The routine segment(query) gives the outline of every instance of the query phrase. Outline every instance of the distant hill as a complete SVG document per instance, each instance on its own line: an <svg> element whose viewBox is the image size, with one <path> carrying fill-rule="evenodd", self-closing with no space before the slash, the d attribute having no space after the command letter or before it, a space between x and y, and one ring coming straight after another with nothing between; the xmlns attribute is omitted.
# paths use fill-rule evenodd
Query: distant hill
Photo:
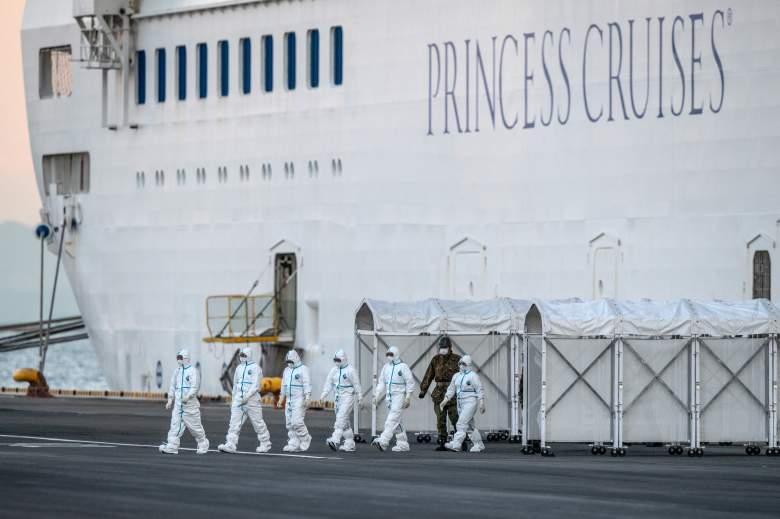
<svg viewBox="0 0 780 519"><path fill-rule="evenodd" d="M0 324L37 320L39 313L39 263L40 251L39 242L35 237L33 228L16 222L0 222ZM79 314L67 277L61 269L54 309L54 317ZM44 259L45 267L44 316L47 317L56 261L56 257L46 250Z"/></svg>

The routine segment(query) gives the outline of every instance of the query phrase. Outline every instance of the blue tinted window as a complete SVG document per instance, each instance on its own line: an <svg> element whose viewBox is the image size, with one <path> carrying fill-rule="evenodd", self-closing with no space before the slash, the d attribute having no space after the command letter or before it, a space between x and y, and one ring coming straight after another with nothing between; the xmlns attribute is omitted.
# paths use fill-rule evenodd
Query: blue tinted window
<svg viewBox="0 0 780 519"><path fill-rule="evenodd" d="M343 82L343 31L342 27L338 26L332 28L333 59L332 60L333 70L332 72L334 85L341 85Z"/></svg>
<svg viewBox="0 0 780 519"><path fill-rule="evenodd" d="M146 103L146 55L145 51L137 51L137 102L140 106Z"/></svg>
<svg viewBox="0 0 780 519"><path fill-rule="evenodd" d="M157 65L157 101L161 103L165 102L166 98L166 54L165 49L156 49Z"/></svg>
<svg viewBox="0 0 780 519"><path fill-rule="evenodd" d="M177 68L178 96L178 100L186 100L187 90L187 61L186 46L178 46L176 50Z"/></svg>
<svg viewBox="0 0 780 519"><path fill-rule="evenodd" d="M270 34L262 37L263 67L263 88L265 92L273 92L273 38Z"/></svg>
<svg viewBox="0 0 780 519"><path fill-rule="evenodd" d="M315 29L309 31L309 86L316 89L319 85L319 31Z"/></svg>
<svg viewBox="0 0 780 519"><path fill-rule="evenodd" d="M228 41L223 40L218 43L219 57L219 69L220 71L219 76L220 80L219 83L220 89L219 87L220 96L224 97L228 96L229 86L229 50Z"/></svg>
<svg viewBox="0 0 780 519"><path fill-rule="evenodd" d="M207 72L208 70L208 49L206 43L201 43L197 45L198 73L198 90L199 98L203 99L207 97L208 89L208 82L207 84L208 76Z"/></svg>
<svg viewBox="0 0 780 519"><path fill-rule="evenodd" d="M296 86L296 34L291 32L285 34L286 71L286 86L288 90L294 90Z"/></svg>
<svg viewBox="0 0 780 519"><path fill-rule="evenodd" d="M248 38L244 38L240 40L241 62L241 74L242 94L249 94L251 91L251 62L252 64L251 55L251 40Z"/></svg>

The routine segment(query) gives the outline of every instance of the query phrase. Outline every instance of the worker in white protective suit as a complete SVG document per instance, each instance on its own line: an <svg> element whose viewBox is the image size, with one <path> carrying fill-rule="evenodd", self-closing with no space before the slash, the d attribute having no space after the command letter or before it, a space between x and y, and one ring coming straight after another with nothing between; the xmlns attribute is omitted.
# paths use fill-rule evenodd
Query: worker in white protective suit
<svg viewBox="0 0 780 519"><path fill-rule="evenodd" d="M302 362L296 350L290 350L287 354L285 359L286 367L283 373L279 405L285 409L285 421L288 434L288 444L281 450L288 452L307 451L312 439L303 420L311 397L311 386L308 368Z"/></svg>
<svg viewBox="0 0 780 519"><path fill-rule="evenodd" d="M380 436L372 442L381 452L388 448L394 434L397 442L391 451L395 452L405 452L410 450L405 428L403 424L402 416L403 410L409 407L411 402L411 396L414 390L414 383L410 368L401 361L398 349L393 346L388 349L386 356L388 361L383 368L377 383L372 404L376 407L384 393L388 412L383 430Z"/></svg>
<svg viewBox="0 0 780 519"><path fill-rule="evenodd" d="M475 415L478 408L481 414L486 412L484 389L478 374L473 371L473 364L470 355L464 355L459 362L459 373L455 374L445 394L445 398L440 405L444 407L453 397L457 398L458 418L456 426L456 432L451 442L445 443L444 448L453 451L461 451L462 444L468 434L473 444L469 452L482 452L485 448L480 434L475 425Z"/></svg>
<svg viewBox="0 0 780 519"><path fill-rule="evenodd" d="M237 448L240 429L248 417L257 435L259 445L255 451L259 453L268 452L271 448L270 434L263 419L260 392L262 376L262 371L259 365L251 360L251 349L247 347L241 350L239 356L240 363L235 370L234 376L229 427L225 443L218 446L219 451L227 453L235 453Z"/></svg>
<svg viewBox="0 0 780 519"><path fill-rule="evenodd" d="M210 446L201 422L200 406L197 397L200 382L198 371L191 364L190 352L185 348L177 352L176 357L178 366L171 379L165 408L169 410L173 408L170 427L166 442L159 446L159 452L167 454L177 454L181 436L186 426L197 442L197 454L206 454Z"/></svg>
<svg viewBox="0 0 780 519"><path fill-rule="evenodd" d="M351 427L351 419L355 405L360 406L362 402L362 390L357 371L349 363L346 353L342 350L337 350L334 355L333 361L335 365L328 374L320 400L325 401L332 392L334 396L334 407L336 418L332 435L326 440L327 444L331 449L347 452L355 452L354 432ZM343 438L344 444L340 445Z"/></svg>

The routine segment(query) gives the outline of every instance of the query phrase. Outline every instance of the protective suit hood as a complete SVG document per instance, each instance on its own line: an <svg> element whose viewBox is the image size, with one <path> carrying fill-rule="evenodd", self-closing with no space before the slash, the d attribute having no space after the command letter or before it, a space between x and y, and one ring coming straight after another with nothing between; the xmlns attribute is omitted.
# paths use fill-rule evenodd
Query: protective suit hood
<svg viewBox="0 0 780 519"><path fill-rule="evenodd" d="M388 350L386 356L390 362L394 363L392 364L397 364L401 362L400 355L398 348L394 346L391 346Z"/></svg>
<svg viewBox="0 0 780 519"><path fill-rule="evenodd" d="M285 361L287 363L292 362L293 367L297 367L301 365L301 360L299 355L295 350L291 350L286 354Z"/></svg>
<svg viewBox="0 0 780 519"><path fill-rule="evenodd" d="M188 349L180 349L177 353L176 355L179 365L184 366L189 365L191 360L190 353ZM181 361L180 359L179 361L178 357L182 357Z"/></svg>
<svg viewBox="0 0 780 519"><path fill-rule="evenodd" d="M242 362L249 362L250 359L251 361L251 348L247 347L245 347L240 350L239 359ZM241 357L246 357L245 360L241 360Z"/></svg>
<svg viewBox="0 0 780 519"><path fill-rule="evenodd" d="M473 366L472 360L470 356L471 355L465 355L460 359L459 364L460 371L464 373L469 371L472 370Z"/></svg>
<svg viewBox="0 0 780 519"><path fill-rule="evenodd" d="M344 367L348 365L348 359L346 354L344 350L340 349L335 352L333 360L340 367Z"/></svg>

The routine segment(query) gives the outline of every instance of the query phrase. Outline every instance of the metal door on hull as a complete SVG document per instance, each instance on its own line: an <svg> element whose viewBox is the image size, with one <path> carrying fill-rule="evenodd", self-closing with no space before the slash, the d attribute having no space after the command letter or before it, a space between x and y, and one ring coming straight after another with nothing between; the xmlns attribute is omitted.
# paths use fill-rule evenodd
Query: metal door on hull
<svg viewBox="0 0 780 519"><path fill-rule="evenodd" d="M617 278L617 269L618 253L616 248L612 247L599 248L594 251L593 290L593 298L616 298L618 285Z"/></svg>
<svg viewBox="0 0 780 519"><path fill-rule="evenodd" d="M274 292L277 302L277 309L278 329L280 336L285 332L295 332L297 315L297 264L296 255L291 253L284 253L275 255L275 283Z"/></svg>
<svg viewBox="0 0 780 519"><path fill-rule="evenodd" d="M767 299L771 299L771 259L768 251L764 250L759 250L754 253L753 260L753 299L757 299L762 298Z"/></svg>

